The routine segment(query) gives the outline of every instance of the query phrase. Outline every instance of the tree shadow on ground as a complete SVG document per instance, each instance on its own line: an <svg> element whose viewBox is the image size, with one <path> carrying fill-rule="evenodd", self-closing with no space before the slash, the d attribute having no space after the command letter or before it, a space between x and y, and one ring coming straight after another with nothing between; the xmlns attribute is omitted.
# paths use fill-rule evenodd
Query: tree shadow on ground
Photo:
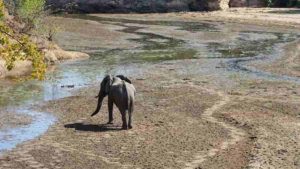
<svg viewBox="0 0 300 169"><path fill-rule="evenodd" d="M117 126L114 126L106 124L102 124L98 125L92 124L74 123L70 124L67 124L63 126L66 128L74 128L75 130L82 131L100 132L114 131L118 131L122 130L122 128Z"/></svg>
<svg viewBox="0 0 300 169"><path fill-rule="evenodd" d="M300 9L292 9L288 10L289 9L285 10L280 10L276 11L278 10L270 11L267 13L281 14L300 14Z"/></svg>

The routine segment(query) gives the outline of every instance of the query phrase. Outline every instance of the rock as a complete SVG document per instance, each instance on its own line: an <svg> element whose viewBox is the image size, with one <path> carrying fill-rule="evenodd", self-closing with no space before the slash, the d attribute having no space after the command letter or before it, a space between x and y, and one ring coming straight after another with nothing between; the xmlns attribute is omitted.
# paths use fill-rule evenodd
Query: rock
<svg viewBox="0 0 300 169"><path fill-rule="evenodd" d="M5 64L3 60L0 59L0 78L6 77L5 76L5 72L6 68L5 70L4 64Z"/></svg>
<svg viewBox="0 0 300 169"><path fill-rule="evenodd" d="M257 139L257 136L251 136L249 137L252 141L253 140Z"/></svg>
<svg viewBox="0 0 300 169"><path fill-rule="evenodd" d="M74 88L76 86L74 85L62 85L61 88Z"/></svg>
<svg viewBox="0 0 300 169"><path fill-rule="evenodd" d="M0 78L9 77L19 77L21 76L30 75L32 71L32 62L30 61L16 61L14 67L11 71L8 71L5 66L5 61L1 59L0 60Z"/></svg>
<svg viewBox="0 0 300 169"><path fill-rule="evenodd" d="M63 11L70 12L98 13L125 13L136 12L140 13L159 12L163 12L186 11L197 11L212 10L227 9L229 6L229 0L112 0L92 0L88 1L84 0L47 0L47 4L54 8L54 10L59 10L63 9Z"/></svg>
<svg viewBox="0 0 300 169"><path fill-rule="evenodd" d="M207 6L208 10L225 10L229 8L229 1L231 0L209 0L211 1L207 1Z"/></svg>
<svg viewBox="0 0 300 169"><path fill-rule="evenodd" d="M146 80L146 78L145 78L136 78L136 80L141 80L139 81Z"/></svg>
<svg viewBox="0 0 300 169"><path fill-rule="evenodd" d="M277 152L279 155L283 155L287 153L288 151L285 149L279 149L281 150L277 150Z"/></svg>
<svg viewBox="0 0 300 169"><path fill-rule="evenodd" d="M266 1L264 0L254 0L250 1L246 0L230 0L229 6L232 7L262 7L266 6Z"/></svg>
<svg viewBox="0 0 300 169"><path fill-rule="evenodd" d="M247 2L249 1L245 0L230 0L229 6L232 7L243 7L247 6Z"/></svg>
<svg viewBox="0 0 300 169"><path fill-rule="evenodd" d="M48 63L53 64L58 62L58 60L54 52L50 50L44 50L45 55L45 59Z"/></svg>
<svg viewBox="0 0 300 169"><path fill-rule="evenodd" d="M89 58L89 55L85 53L72 51L65 51L57 47L53 49L44 49L43 51L45 54L45 58L48 63L56 63L60 61L67 60L81 59L85 59Z"/></svg>
<svg viewBox="0 0 300 169"><path fill-rule="evenodd" d="M89 55L85 53L79 52L70 51L66 51L59 49L55 49L57 50L53 50L53 52L58 60L63 60L78 59L85 59L89 58Z"/></svg>

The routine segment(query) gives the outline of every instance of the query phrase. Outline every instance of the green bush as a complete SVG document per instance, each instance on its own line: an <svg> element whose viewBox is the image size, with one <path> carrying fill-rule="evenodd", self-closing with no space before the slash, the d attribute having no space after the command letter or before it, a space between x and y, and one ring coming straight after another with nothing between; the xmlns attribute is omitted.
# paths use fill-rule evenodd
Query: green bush
<svg viewBox="0 0 300 169"><path fill-rule="evenodd" d="M45 0L21 0L23 1L19 2L18 12L24 17L34 17L38 14L44 10L45 2Z"/></svg>
<svg viewBox="0 0 300 169"><path fill-rule="evenodd" d="M266 5L269 7L273 6L273 4L274 0L265 0Z"/></svg>
<svg viewBox="0 0 300 169"><path fill-rule="evenodd" d="M19 2L17 2L17 10L16 8L18 18L25 24L24 28L22 30L23 33L27 33L36 27L37 24L41 21L41 17L43 16L45 5L45 0L19 0Z"/></svg>
<svg viewBox="0 0 300 169"><path fill-rule="evenodd" d="M4 4L2 0L0 0L0 20L2 20L4 16Z"/></svg>
<svg viewBox="0 0 300 169"><path fill-rule="evenodd" d="M300 1L298 0L265 0L266 4L270 7L294 7L298 6L299 8L299 5Z"/></svg>

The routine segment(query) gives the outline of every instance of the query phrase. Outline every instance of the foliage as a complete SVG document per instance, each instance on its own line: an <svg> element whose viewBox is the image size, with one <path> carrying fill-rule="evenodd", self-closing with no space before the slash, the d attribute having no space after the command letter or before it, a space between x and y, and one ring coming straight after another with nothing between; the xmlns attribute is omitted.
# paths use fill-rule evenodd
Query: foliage
<svg viewBox="0 0 300 169"><path fill-rule="evenodd" d="M22 0L20 3L20 8L19 10L20 14L24 15L28 17L33 16L31 15L35 15L40 12L44 9L45 1L46 0Z"/></svg>
<svg viewBox="0 0 300 169"><path fill-rule="evenodd" d="M54 22L49 22L49 20L47 20L47 16L49 15L51 11L47 9L46 2L46 0L14 0L16 1L20 1L15 4L18 4L16 8L17 12L16 12L18 17L24 25L24 28L20 31L27 34L36 35L40 37L46 38L47 40L52 41L54 36L58 31L59 33L60 27Z"/></svg>
<svg viewBox="0 0 300 169"><path fill-rule="evenodd" d="M0 19L2 20L4 16L4 2L1 0L0 1Z"/></svg>
<svg viewBox="0 0 300 169"><path fill-rule="evenodd" d="M29 37L26 35L19 35L14 32L11 28L6 25L3 18L4 16L4 9L3 0L0 0L0 15L1 19L0 24L0 55L6 62L6 68L9 70L13 69L14 65L15 62L19 60L28 60L32 62L33 69L32 73L32 77L35 78L42 80L44 76L46 69L46 65L44 62L44 58L43 54L39 51L37 47L34 43L30 41Z"/></svg>
<svg viewBox="0 0 300 169"><path fill-rule="evenodd" d="M45 0L22 0L18 3L17 10L17 15L21 21L21 22L25 24L25 25L22 31L23 33L27 33L36 27L36 26L40 21L41 23L41 19L44 15Z"/></svg>
<svg viewBox="0 0 300 169"><path fill-rule="evenodd" d="M268 7L272 6L273 5L273 1L275 0L265 0Z"/></svg>
<svg viewBox="0 0 300 169"><path fill-rule="evenodd" d="M15 14L17 3L21 0L4 0L4 3L5 7L10 15L14 15Z"/></svg>
<svg viewBox="0 0 300 169"><path fill-rule="evenodd" d="M37 23L36 29L35 29L32 31L32 35L35 35L41 38L47 39L49 41L53 41L54 36L59 32L63 29L62 28L55 20L50 17L45 16L41 21L38 25Z"/></svg>
<svg viewBox="0 0 300 169"><path fill-rule="evenodd" d="M298 2L299 4L298 0L265 0L266 3L268 7L275 7L273 6L280 7L290 7L297 6Z"/></svg>
<svg viewBox="0 0 300 169"><path fill-rule="evenodd" d="M298 0L289 0L288 4L286 5L289 7L300 7L300 1Z"/></svg>

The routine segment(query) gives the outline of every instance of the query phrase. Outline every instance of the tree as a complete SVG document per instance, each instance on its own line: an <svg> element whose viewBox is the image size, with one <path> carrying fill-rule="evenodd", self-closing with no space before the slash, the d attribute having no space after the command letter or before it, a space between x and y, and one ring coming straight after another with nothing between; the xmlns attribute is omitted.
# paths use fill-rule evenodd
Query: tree
<svg viewBox="0 0 300 169"><path fill-rule="evenodd" d="M32 62L33 71L32 72L32 77L35 78L42 80L44 77L46 69L46 65L44 61L44 57L37 47L34 43L30 41L29 36L27 35L16 33L13 29L6 25L5 21L4 4L3 0L0 0L0 57L1 57L5 60L6 64L6 68L9 70L13 69L14 65L14 63L18 60L28 60ZM33 8L27 8L29 10Z"/></svg>
<svg viewBox="0 0 300 169"><path fill-rule="evenodd" d="M17 16L24 25L23 29L22 30L23 33L27 33L34 29L39 22L41 22L42 16L44 15L45 1L46 0L19 0L19 1L17 4L17 8L16 10Z"/></svg>

